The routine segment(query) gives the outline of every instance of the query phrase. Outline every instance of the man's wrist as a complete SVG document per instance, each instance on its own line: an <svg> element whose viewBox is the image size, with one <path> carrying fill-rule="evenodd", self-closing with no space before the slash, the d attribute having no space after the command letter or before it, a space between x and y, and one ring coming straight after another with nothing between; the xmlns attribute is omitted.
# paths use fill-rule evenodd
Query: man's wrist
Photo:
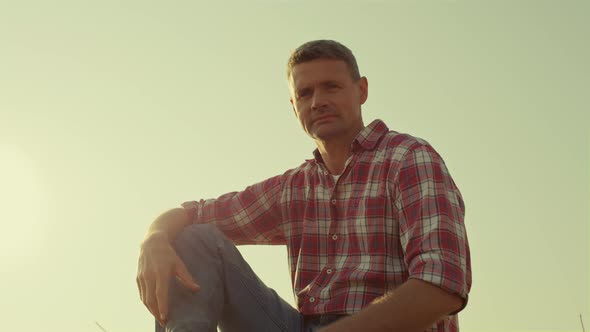
<svg viewBox="0 0 590 332"><path fill-rule="evenodd" d="M150 227L145 237L146 241L149 238L154 237L158 239L165 238L166 241L170 242L174 240L179 232L187 226L190 225L190 220L184 208L180 207L181 208L174 208L165 212L156 218Z"/></svg>
<svg viewBox="0 0 590 332"><path fill-rule="evenodd" d="M146 243L150 242L154 242L161 241L169 242L169 235L165 230L161 230L157 229L159 230L151 230L147 233L142 242L142 246Z"/></svg>

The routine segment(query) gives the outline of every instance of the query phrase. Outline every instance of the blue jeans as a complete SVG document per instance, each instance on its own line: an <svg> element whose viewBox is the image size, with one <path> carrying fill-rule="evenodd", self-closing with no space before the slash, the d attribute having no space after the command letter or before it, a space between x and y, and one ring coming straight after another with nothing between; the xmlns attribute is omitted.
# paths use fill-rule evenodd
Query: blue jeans
<svg viewBox="0 0 590 332"><path fill-rule="evenodd" d="M272 289L267 287L255 274L232 242L212 224L188 226L180 232L174 243L177 254L183 261L196 282L201 286L200 290L194 293L181 285L174 277L170 282L168 320L164 330L156 320L156 332L216 332L218 327L222 332L313 332L320 327L305 323L303 317L297 310L287 303Z"/></svg>

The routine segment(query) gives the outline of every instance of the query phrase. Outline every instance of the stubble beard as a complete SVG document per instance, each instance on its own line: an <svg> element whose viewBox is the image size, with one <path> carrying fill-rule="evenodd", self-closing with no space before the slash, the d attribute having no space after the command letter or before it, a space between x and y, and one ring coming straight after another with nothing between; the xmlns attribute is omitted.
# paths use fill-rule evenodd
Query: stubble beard
<svg viewBox="0 0 590 332"><path fill-rule="evenodd" d="M323 124L318 127L312 128L310 135L313 139L317 140L326 141L342 136L346 133L346 129L336 123L329 124Z"/></svg>

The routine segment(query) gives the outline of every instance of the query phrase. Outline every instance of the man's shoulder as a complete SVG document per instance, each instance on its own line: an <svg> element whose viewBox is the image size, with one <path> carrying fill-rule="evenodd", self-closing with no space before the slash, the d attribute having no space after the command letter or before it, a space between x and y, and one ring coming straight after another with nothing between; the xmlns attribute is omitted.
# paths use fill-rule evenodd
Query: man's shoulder
<svg viewBox="0 0 590 332"><path fill-rule="evenodd" d="M388 127L384 121L380 119L376 119L371 122L360 134L357 138L357 142L366 150L371 150L375 149L382 150L395 150L395 152L410 150L413 150L425 146L430 146L429 142L422 138L411 134L394 130Z"/></svg>
<svg viewBox="0 0 590 332"><path fill-rule="evenodd" d="M317 163L315 159L307 159L304 161L298 166L287 171L288 174L293 176L298 175L306 175L311 173L312 172L317 170Z"/></svg>
<svg viewBox="0 0 590 332"><path fill-rule="evenodd" d="M400 132L393 130L391 130L384 135L377 149L386 150L388 155L395 156L401 159L405 155L410 152L423 147L427 147L429 149L433 149L430 143L426 140L420 137L407 133Z"/></svg>
<svg viewBox="0 0 590 332"><path fill-rule="evenodd" d="M286 179L303 178L308 176L317 170L317 165L315 159L308 159L303 162L298 166L287 170L279 176L284 182Z"/></svg>

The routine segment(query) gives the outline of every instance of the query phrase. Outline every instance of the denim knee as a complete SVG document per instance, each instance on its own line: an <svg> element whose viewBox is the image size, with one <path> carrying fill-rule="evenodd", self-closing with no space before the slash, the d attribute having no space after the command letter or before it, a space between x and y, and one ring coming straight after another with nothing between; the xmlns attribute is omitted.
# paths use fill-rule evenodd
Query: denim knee
<svg viewBox="0 0 590 332"><path fill-rule="evenodd" d="M174 245L177 250L183 251L187 250L194 253L194 250L199 250L202 254L205 250L215 254L221 246L224 235L214 224L194 224L188 226L181 230L174 241Z"/></svg>
<svg viewBox="0 0 590 332"><path fill-rule="evenodd" d="M208 332L213 331L217 331L216 327L213 327L207 322L191 320L181 320L168 325L166 331L183 332L200 331L204 331Z"/></svg>

